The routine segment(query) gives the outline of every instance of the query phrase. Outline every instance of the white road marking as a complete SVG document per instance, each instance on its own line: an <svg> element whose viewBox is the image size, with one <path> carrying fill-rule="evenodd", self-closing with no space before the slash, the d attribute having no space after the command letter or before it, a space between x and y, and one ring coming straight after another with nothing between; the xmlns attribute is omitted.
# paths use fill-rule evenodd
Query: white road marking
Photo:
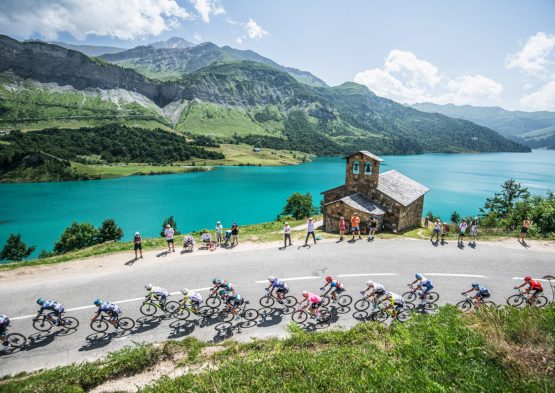
<svg viewBox="0 0 555 393"><path fill-rule="evenodd" d="M376 273L372 274L355 274L339 275L336 277L348 277L365 276L390 276L397 275L399 274L387 273Z"/></svg>
<svg viewBox="0 0 555 393"><path fill-rule="evenodd" d="M322 277L317 277L312 276L308 277L302 277L292 278L288 278L280 279L283 281L292 281L297 280L314 279L319 279ZM267 283L270 281L266 280L262 280L264 281L255 281L255 283Z"/></svg>
<svg viewBox="0 0 555 393"><path fill-rule="evenodd" d="M524 278L514 277L511 279L516 280L520 280L524 281ZM549 282L549 280L541 279L533 279L536 281L540 281Z"/></svg>
<svg viewBox="0 0 555 393"><path fill-rule="evenodd" d="M487 278L486 276L480 275L462 274L451 274L433 273L423 273L423 275L428 276L444 276L463 277L470 277Z"/></svg>
<svg viewBox="0 0 555 393"><path fill-rule="evenodd" d="M145 299L144 297L140 297L142 298L137 298L117 301L112 303L118 305L124 303L137 301L141 301ZM96 308L95 304L89 306L85 306L68 309L65 310L66 314L68 312L75 311L92 308ZM11 320L16 320L36 317L36 313L32 315L22 316L19 317L9 318ZM197 292L199 291L203 291L211 289L209 286L208 288L192 289L191 291ZM181 292L172 292L174 293L170 293L170 295L174 295L181 294Z"/></svg>

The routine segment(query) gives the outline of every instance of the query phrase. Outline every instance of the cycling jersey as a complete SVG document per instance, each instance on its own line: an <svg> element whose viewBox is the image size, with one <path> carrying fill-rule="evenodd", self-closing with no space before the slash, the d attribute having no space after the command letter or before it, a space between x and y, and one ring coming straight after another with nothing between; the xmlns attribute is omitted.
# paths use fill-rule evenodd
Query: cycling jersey
<svg viewBox="0 0 555 393"><path fill-rule="evenodd" d="M41 312L45 310L48 310L59 311L63 310L63 307L59 304L55 302L46 300L41 307Z"/></svg>
<svg viewBox="0 0 555 393"><path fill-rule="evenodd" d="M309 293L308 298L309 302L316 303L320 303L322 302L322 298L315 294L311 293Z"/></svg>
<svg viewBox="0 0 555 393"><path fill-rule="evenodd" d="M195 292L191 291L187 294L186 301L188 298L191 302L202 303L203 300L201 295Z"/></svg>
<svg viewBox="0 0 555 393"><path fill-rule="evenodd" d="M398 295L399 294L392 293L391 296L391 303L394 304L394 303L399 304L405 304L405 301L402 296Z"/></svg>
<svg viewBox="0 0 555 393"><path fill-rule="evenodd" d="M154 286L151 290L149 296L155 295L158 296L167 297L168 295L168 293L166 289L159 287Z"/></svg>
<svg viewBox="0 0 555 393"><path fill-rule="evenodd" d="M432 286L432 282L428 279L426 277L422 276L422 277L419 284L421 286L426 286L424 287Z"/></svg>
<svg viewBox="0 0 555 393"><path fill-rule="evenodd" d="M373 286L373 290L374 292L381 291L385 291L385 287L381 284L377 283L374 283Z"/></svg>
<svg viewBox="0 0 555 393"><path fill-rule="evenodd" d="M119 314L120 312L120 310L118 306L114 304L107 302L103 302L99 308L98 313L103 312L110 314Z"/></svg>
<svg viewBox="0 0 555 393"><path fill-rule="evenodd" d="M342 282L340 282L336 280L332 280L330 286L331 284L331 287L343 289L343 287L341 283Z"/></svg>
<svg viewBox="0 0 555 393"><path fill-rule="evenodd" d="M9 319L8 317L4 315L0 315L0 325L7 325L5 326L9 325Z"/></svg>
<svg viewBox="0 0 555 393"><path fill-rule="evenodd" d="M282 287L286 286L285 282L281 280L277 279L276 278L273 282L274 287L277 288L284 288Z"/></svg>
<svg viewBox="0 0 555 393"><path fill-rule="evenodd" d="M530 289L537 289L535 290L541 289L539 290L543 289L542 284L538 282L539 281L531 280L529 284L530 285Z"/></svg>
<svg viewBox="0 0 555 393"><path fill-rule="evenodd" d="M228 291L233 291L233 287L234 288L232 284L224 280L218 280L218 282L216 286L216 288L220 288L224 289Z"/></svg>
<svg viewBox="0 0 555 393"><path fill-rule="evenodd" d="M489 290L486 288L482 286L478 286L477 292L479 293L477 294L484 295L489 295Z"/></svg>

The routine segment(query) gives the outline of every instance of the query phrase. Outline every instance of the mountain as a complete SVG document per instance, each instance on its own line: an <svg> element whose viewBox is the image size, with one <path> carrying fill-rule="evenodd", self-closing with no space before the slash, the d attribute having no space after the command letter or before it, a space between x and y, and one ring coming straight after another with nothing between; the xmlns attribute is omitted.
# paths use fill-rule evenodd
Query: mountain
<svg viewBox="0 0 555 393"><path fill-rule="evenodd" d="M327 86L325 82L308 72L283 66L250 50L239 50L226 46L221 48L213 43L207 42L189 48L179 49L158 48L151 46L140 46L120 53L103 55L102 58L114 64L127 68L132 68L146 76L161 79L175 78L187 73L191 73L218 61L237 61L248 60L262 63L287 72L300 82L313 86Z"/></svg>
<svg viewBox="0 0 555 393"><path fill-rule="evenodd" d="M55 125L67 127L96 126L112 122L149 128L162 126L195 138L206 135L225 143L243 143L276 149L294 150L322 156L346 155L356 150L370 150L377 154L420 154L426 152L460 153L467 152L530 151L527 147L508 140L492 130L465 120L454 119L440 114L425 113L377 96L364 86L351 82L335 87L312 87L299 82L288 73L267 65L251 61L217 62L166 82L150 79L131 69L125 69L98 58L90 58L81 53L38 42L22 43L5 36L0 36L0 129L41 129ZM200 44L190 50L198 50Z"/></svg>
<svg viewBox="0 0 555 393"><path fill-rule="evenodd" d="M540 111L536 112L510 111L497 107L476 107L468 105L458 106L452 104L442 105L427 103L418 103L410 106L410 107L421 111L433 113L440 113L451 117L469 120L492 129L507 137L520 143L523 143L533 148L544 148L555 149L555 112Z"/></svg>
<svg viewBox="0 0 555 393"><path fill-rule="evenodd" d="M166 48L179 49L187 48L195 46L196 45L182 38L177 37L173 37L165 41L160 41L149 44L148 46L151 47L158 49Z"/></svg>
<svg viewBox="0 0 555 393"><path fill-rule="evenodd" d="M56 45L69 49L81 52L88 56L93 56L97 57L106 54L121 52L126 50L125 48L121 48L108 46L81 45L76 45L70 44L63 42L48 42L49 44Z"/></svg>

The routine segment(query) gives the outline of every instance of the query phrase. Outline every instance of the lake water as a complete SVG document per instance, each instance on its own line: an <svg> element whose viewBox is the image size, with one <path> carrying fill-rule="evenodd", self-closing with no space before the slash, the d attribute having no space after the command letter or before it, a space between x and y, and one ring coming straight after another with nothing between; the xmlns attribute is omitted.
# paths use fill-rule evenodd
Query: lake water
<svg viewBox="0 0 555 393"><path fill-rule="evenodd" d="M143 237L158 236L164 218L174 215L179 230L186 232L206 228L213 228L219 219L226 228L235 221L240 225L271 221L280 213L287 197L294 192L310 192L314 197L314 204L319 205L322 191L344 184L345 164L340 158L315 158L314 162L296 166L278 167L223 167L210 172L172 175L142 176L96 181L24 184L0 184L0 247L11 233L21 233L26 245L37 245L37 254L42 249L51 250L55 241L72 221L87 221L99 226L105 218L113 218L124 231L126 240L130 240L135 232L139 231ZM487 198L500 191L500 185L511 176L534 193L543 194L549 189L555 190L555 151L533 150L533 153L495 153L468 155L432 154L413 156L385 156L380 168L382 172L394 169L432 189L425 197L424 215L429 209L447 219L454 210L464 216L476 214Z"/></svg>

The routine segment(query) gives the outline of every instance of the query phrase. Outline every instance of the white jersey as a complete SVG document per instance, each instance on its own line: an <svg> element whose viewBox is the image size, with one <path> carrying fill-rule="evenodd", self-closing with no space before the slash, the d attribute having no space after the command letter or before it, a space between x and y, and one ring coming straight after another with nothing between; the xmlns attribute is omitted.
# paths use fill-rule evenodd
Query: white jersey
<svg viewBox="0 0 555 393"><path fill-rule="evenodd" d="M153 295L164 296L168 296L168 293L166 289L159 287L154 286L153 288L152 286L151 292Z"/></svg>
<svg viewBox="0 0 555 393"><path fill-rule="evenodd" d="M195 292L191 291L189 291L187 295L188 299L194 301L201 303L202 303L203 300L201 295Z"/></svg>
<svg viewBox="0 0 555 393"><path fill-rule="evenodd" d="M393 293L390 295L394 298L394 302L396 303L405 304L405 301L402 296L395 293Z"/></svg>
<svg viewBox="0 0 555 393"><path fill-rule="evenodd" d="M385 287L381 284L377 283L374 283L373 286L373 292L381 291L385 291Z"/></svg>
<svg viewBox="0 0 555 393"><path fill-rule="evenodd" d="M432 286L432 282L428 279L426 277L422 276L422 277L419 284L421 286L426 286L424 287Z"/></svg>

